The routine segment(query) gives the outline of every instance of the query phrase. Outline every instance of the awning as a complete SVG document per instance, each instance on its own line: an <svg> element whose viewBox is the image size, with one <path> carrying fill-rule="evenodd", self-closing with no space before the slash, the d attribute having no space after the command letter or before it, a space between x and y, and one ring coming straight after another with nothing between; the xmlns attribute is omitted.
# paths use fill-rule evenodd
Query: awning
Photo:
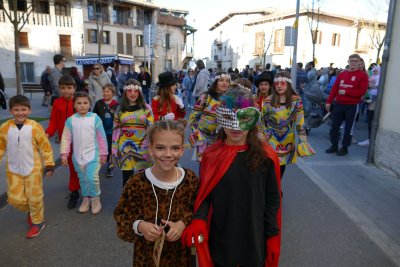
<svg viewBox="0 0 400 267"><path fill-rule="evenodd" d="M100 62L98 62L98 56L94 55L90 55L92 56L76 57L74 62L78 65L92 65L97 63L104 64L108 64L112 62L113 61L117 61L122 65L130 65L134 63L133 57L117 55L102 55L100 58Z"/></svg>

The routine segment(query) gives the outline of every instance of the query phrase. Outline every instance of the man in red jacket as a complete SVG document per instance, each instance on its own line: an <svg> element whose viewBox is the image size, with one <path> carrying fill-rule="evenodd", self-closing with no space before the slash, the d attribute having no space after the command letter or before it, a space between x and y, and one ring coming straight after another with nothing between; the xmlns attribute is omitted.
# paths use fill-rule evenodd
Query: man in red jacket
<svg viewBox="0 0 400 267"><path fill-rule="evenodd" d="M368 76L365 72L358 69L358 66L361 61L361 57L357 54L350 55L348 60L349 68L339 74L332 88L326 103L326 108L328 112L330 111L332 100L337 99L332 111L332 125L330 137L331 139L331 147L324 151L327 153L336 153L339 157L348 154L348 147L351 143L351 130L357 109L357 104L360 103L368 88ZM340 127L343 121L345 121L345 125L344 134L342 142L342 147L338 150L338 144L340 135L339 133Z"/></svg>

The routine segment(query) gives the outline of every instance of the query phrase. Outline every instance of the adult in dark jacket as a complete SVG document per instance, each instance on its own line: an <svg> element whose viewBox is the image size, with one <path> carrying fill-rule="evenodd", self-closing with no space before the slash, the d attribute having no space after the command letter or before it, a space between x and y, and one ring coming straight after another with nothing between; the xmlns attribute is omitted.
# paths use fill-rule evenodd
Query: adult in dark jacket
<svg viewBox="0 0 400 267"><path fill-rule="evenodd" d="M52 66L47 65L45 69L42 73L41 75L41 79L40 83L44 91L44 93L41 106L46 106L50 104L50 99L52 92L50 83L49 76L50 75L52 70L51 67Z"/></svg>
<svg viewBox="0 0 400 267"><path fill-rule="evenodd" d="M140 83L142 87L142 89L143 95L147 104L149 104L149 92L151 84L151 75L148 73L143 65L139 66L140 72L137 79Z"/></svg>

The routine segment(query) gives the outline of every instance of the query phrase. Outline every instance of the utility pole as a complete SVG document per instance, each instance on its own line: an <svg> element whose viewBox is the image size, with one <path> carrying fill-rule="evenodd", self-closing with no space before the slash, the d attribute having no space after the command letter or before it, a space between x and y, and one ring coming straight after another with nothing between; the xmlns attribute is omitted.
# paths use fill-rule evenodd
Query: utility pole
<svg viewBox="0 0 400 267"><path fill-rule="evenodd" d="M297 92L296 86L297 76L297 46L298 34L299 16L299 12L300 0L297 0L296 7L296 16L295 21L293 27L294 31L293 46L294 44L293 53L293 57L291 72L292 88Z"/></svg>

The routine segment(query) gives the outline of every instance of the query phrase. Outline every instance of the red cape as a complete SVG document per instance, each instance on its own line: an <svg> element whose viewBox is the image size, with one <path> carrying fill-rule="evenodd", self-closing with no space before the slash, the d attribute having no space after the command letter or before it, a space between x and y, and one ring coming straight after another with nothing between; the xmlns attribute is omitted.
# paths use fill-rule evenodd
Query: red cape
<svg viewBox="0 0 400 267"><path fill-rule="evenodd" d="M229 168L236 156L238 151L242 151L247 149L247 145L239 146L233 146L225 145L222 140L220 140L207 148L202 157L200 172L200 188L196 200L194 210L196 212L202 203L218 183ZM197 254L200 267L207 267L214 266L209 251L208 242L202 242L197 248ZM275 152L269 144L263 142L263 147L267 157L273 161L279 192L281 192L281 180L279 160ZM277 213L277 222L279 230L281 229L281 206ZM278 237L279 249L280 247L281 233L280 232ZM210 211L208 223L210 223L211 219L212 211ZM268 264L265 266L273 266Z"/></svg>

